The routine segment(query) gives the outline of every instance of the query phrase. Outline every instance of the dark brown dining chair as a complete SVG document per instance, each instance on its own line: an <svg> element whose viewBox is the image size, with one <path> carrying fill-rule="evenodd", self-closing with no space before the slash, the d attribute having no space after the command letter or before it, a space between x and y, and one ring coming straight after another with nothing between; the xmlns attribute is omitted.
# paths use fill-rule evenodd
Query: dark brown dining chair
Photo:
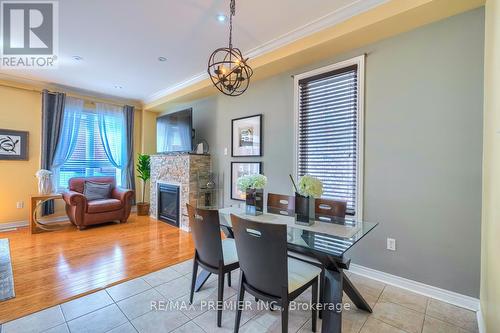
<svg viewBox="0 0 500 333"><path fill-rule="evenodd" d="M197 276L198 266L199 266L211 273L218 275L218 292L217 315L217 326L221 328L223 301L224 281L224 277L227 272L228 276L228 285L231 286L231 271L239 268L239 264L234 239L226 239L222 240L219 219L219 215L217 210L208 210L196 208L188 204L187 205L190 226L195 246L195 252L193 262L193 267L191 288L190 295L190 305L193 301L194 292Z"/></svg>
<svg viewBox="0 0 500 333"><path fill-rule="evenodd" d="M282 195L283 194L268 193L267 206L267 211L271 213L285 215L289 216L293 216L295 208L295 200L294 196Z"/></svg>
<svg viewBox="0 0 500 333"><path fill-rule="evenodd" d="M335 218L345 218L346 210L346 202L342 201L327 199L315 199L315 216L317 220L324 222L331 222ZM302 254L295 252L289 251L289 256L296 259L306 262L321 268L320 283L320 302L323 302L324 294L324 284L325 274L323 265L315 258ZM320 312L320 319L322 316L322 312Z"/></svg>
<svg viewBox="0 0 500 333"><path fill-rule="evenodd" d="M238 305L236 314L234 332L238 333L239 329L245 292L249 293L258 299L281 307L282 333L288 332L288 310L290 302L292 301L310 287L312 287L312 332L316 331L318 293L318 277L321 272L320 268L302 261L287 257L287 234L285 225L263 223L250 221L231 215L231 219L240 263L240 280L238 296Z"/></svg>
<svg viewBox="0 0 500 333"><path fill-rule="evenodd" d="M321 221L330 222L336 217L345 218L346 212L346 202L342 201L327 199L315 199L315 211L316 219Z"/></svg>

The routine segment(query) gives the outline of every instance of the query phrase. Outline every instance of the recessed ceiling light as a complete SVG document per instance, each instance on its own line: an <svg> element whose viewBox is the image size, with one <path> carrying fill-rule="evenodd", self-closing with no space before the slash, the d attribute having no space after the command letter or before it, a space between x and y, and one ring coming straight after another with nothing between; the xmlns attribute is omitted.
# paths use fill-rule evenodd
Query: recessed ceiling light
<svg viewBox="0 0 500 333"><path fill-rule="evenodd" d="M222 14L220 14L216 16L217 20L220 22L225 22L227 18L226 15Z"/></svg>
<svg viewBox="0 0 500 333"><path fill-rule="evenodd" d="M117 89L122 89L123 87L119 85L115 85L114 88Z"/></svg>
<svg viewBox="0 0 500 333"><path fill-rule="evenodd" d="M73 55L72 58L73 60L78 61L82 61L83 59L83 57L77 55Z"/></svg>
<svg viewBox="0 0 500 333"><path fill-rule="evenodd" d="M158 61L163 62L164 62L168 59L166 57L160 56L159 58L158 56Z"/></svg>

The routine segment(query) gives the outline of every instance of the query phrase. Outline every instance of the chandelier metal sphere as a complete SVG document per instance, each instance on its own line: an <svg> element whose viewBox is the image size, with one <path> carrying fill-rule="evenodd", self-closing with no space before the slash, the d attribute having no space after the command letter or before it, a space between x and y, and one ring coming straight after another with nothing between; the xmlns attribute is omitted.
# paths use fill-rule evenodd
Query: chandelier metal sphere
<svg viewBox="0 0 500 333"><path fill-rule="evenodd" d="M232 43L232 18L235 14L235 0L231 0L230 7L231 12L230 21L229 47L221 48L216 49L211 55L208 62L208 73L215 87L224 94L230 96L238 96L244 93L247 89L250 82L250 78L253 74L251 67L247 64L248 58L244 58L241 52L238 48L233 48Z"/></svg>

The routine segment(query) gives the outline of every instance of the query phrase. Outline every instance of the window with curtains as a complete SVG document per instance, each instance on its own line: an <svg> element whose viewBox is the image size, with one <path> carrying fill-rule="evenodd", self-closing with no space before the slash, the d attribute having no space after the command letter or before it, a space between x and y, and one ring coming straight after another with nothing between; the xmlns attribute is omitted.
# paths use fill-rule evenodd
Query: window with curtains
<svg viewBox="0 0 500 333"><path fill-rule="evenodd" d="M82 101L67 97L66 102L60 139L58 145L53 170L58 188L67 188L68 180L73 177L88 176L114 176L119 186L122 182L122 169L125 159L124 116L121 108L110 105L97 103L95 108L85 108Z"/></svg>
<svg viewBox="0 0 500 333"><path fill-rule="evenodd" d="M347 214L361 216L362 204L362 184L363 104L363 89L364 57L358 57L347 61L299 75L295 77L297 97L297 137L296 172L299 177L306 174L319 178L323 183L324 189L323 198L343 201L347 202Z"/></svg>

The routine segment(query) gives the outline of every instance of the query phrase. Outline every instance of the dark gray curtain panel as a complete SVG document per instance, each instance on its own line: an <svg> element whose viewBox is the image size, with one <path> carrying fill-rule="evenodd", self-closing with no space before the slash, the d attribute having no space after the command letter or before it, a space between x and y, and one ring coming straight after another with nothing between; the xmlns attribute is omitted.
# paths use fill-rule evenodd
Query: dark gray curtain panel
<svg viewBox="0 0 500 333"><path fill-rule="evenodd" d="M41 169L51 170L54 159L58 142L61 134L66 95L64 93L50 92L47 90L42 90L42 135L41 158ZM52 200L44 204L43 209L43 215L46 215L54 213L54 202Z"/></svg>
<svg viewBox="0 0 500 333"><path fill-rule="evenodd" d="M134 169L135 171L134 156L134 107L129 105L125 105L123 109L125 117L125 124L126 146L126 165L124 169L125 175L125 184L123 184L127 189L131 189L135 191L135 176ZM135 204L135 195L132 203Z"/></svg>

